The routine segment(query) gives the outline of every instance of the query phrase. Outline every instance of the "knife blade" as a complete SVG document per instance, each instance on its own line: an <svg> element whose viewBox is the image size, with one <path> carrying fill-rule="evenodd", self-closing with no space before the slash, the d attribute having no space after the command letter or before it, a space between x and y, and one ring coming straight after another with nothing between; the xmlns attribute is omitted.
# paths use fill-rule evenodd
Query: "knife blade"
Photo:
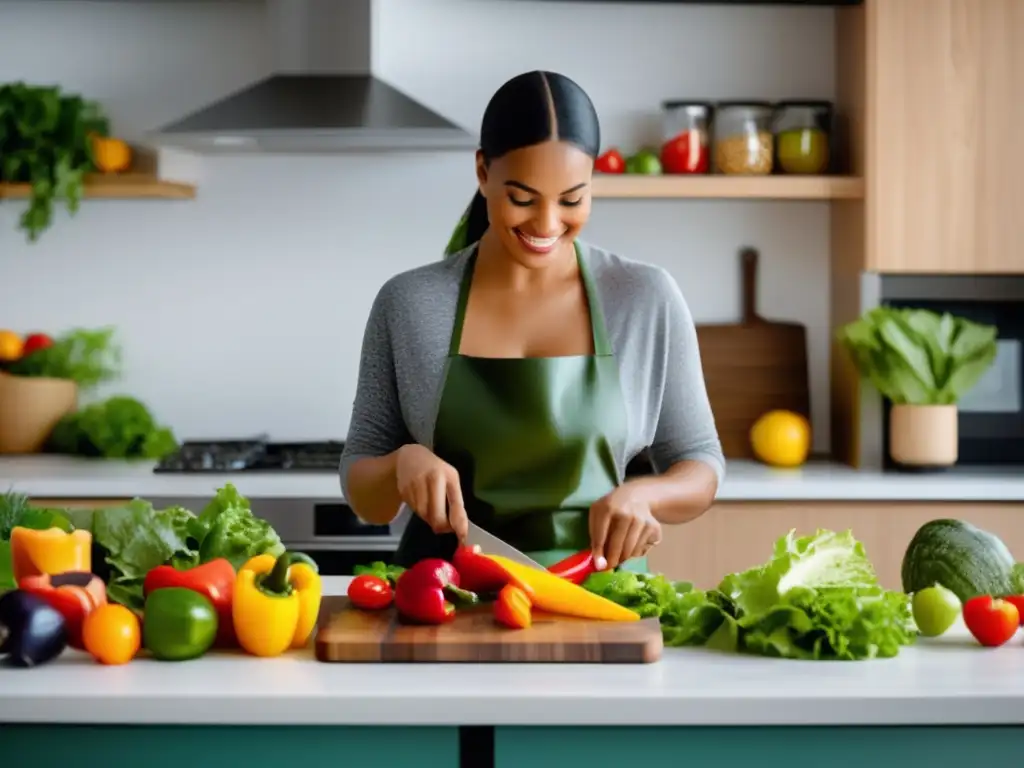
<svg viewBox="0 0 1024 768"><path fill-rule="evenodd" d="M479 546L482 553L501 556L525 566L540 570L547 570L542 566L520 551L473 523L469 522L466 544L470 546Z"/></svg>

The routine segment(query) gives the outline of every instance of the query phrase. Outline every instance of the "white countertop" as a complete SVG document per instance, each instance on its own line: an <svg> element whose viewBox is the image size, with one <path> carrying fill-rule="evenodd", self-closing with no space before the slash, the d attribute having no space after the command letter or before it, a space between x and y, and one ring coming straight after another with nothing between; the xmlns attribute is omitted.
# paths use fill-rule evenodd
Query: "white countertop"
<svg viewBox="0 0 1024 768"><path fill-rule="evenodd" d="M35 497L65 498L208 497L227 482L234 483L243 494L251 498L342 499L339 477L333 473L245 472L226 474L154 474L153 463L79 459L55 456L0 457L0 490L11 488ZM820 461L792 470L776 470L752 461L730 461L718 499L722 501L828 501L1024 501L1024 468L955 468L944 473L926 474L885 473L867 470L859 471L844 465Z"/></svg>
<svg viewBox="0 0 1024 768"><path fill-rule="evenodd" d="M0 668L0 722L80 723L427 725L797 725L1024 724L1024 649L1019 636L1001 649L981 649L960 627L945 637L904 650L897 659L866 662L799 662L720 653L699 649L666 649L661 662L647 665L472 664L323 664L314 660L311 649L276 659L258 659L239 654L214 654L188 663L163 663L141 658L121 667L103 667L82 653L69 651L50 665L25 670ZM339 593L347 582L345 577L328 577L325 591Z"/></svg>

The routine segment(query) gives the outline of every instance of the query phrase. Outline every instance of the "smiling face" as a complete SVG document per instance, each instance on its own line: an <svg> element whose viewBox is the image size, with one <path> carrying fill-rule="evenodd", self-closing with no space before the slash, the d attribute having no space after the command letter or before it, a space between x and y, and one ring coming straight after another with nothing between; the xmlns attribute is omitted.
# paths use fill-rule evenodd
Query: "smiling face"
<svg viewBox="0 0 1024 768"><path fill-rule="evenodd" d="M529 268L542 267L565 246L570 246L588 220L591 207L591 180L594 160L576 146L553 140L510 152L486 165L478 152L477 168L481 192L487 201L489 228L500 241L506 252L519 263Z"/></svg>

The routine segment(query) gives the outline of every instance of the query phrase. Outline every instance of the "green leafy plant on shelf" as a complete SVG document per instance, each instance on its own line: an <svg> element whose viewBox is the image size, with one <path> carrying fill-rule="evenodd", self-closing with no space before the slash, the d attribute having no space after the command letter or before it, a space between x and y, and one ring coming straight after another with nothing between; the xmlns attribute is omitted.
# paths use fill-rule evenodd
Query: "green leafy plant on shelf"
<svg viewBox="0 0 1024 768"><path fill-rule="evenodd" d="M74 381L80 389L87 390L116 379L120 375L121 355L120 347L114 342L114 328L88 329L78 328L56 337L52 345L39 349L1 367L3 371L13 376L64 379Z"/></svg>
<svg viewBox="0 0 1024 768"><path fill-rule="evenodd" d="M95 170L91 137L109 135L109 121L99 104L75 94L64 93L58 86L40 86L15 82L0 85L0 183L28 183L31 188L28 206L20 218L20 228L25 231L30 242L35 242L52 223L55 200L64 200L69 213L76 214L83 193L85 176Z"/></svg>
<svg viewBox="0 0 1024 768"><path fill-rule="evenodd" d="M857 320L839 329L837 336L839 342L849 353L858 370L881 394L895 405L954 405L975 386L994 361L997 353L997 328L946 313L940 314L929 310L882 306L869 311Z"/></svg>

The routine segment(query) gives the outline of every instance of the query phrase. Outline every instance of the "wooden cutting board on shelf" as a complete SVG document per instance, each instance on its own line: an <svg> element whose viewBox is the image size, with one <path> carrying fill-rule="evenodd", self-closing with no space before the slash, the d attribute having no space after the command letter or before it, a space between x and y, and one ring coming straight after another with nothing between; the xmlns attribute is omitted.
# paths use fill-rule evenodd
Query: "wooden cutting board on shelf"
<svg viewBox="0 0 1024 768"><path fill-rule="evenodd" d="M790 410L810 418L810 404L806 330L800 323L769 321L758 314L756 305L758 253L754 248L741 250L742 294L743 315L740 323L697 325L697 333L705 381L724 452L728 458L753 458L749 435L753 423L765 412L778 409Z"/></svg>
<svg viewBox="0 0 1024 768"><path fill-rule="evenodd" d="M534 613L533 626L522 630L507 629L495 623L490 604L460 611L452 623L440 626L415 626L400 622L394 609L372 612L354 609L346 597L324 597L315 644L316 657L320 662L477 663L556 663L640 664L658 661L664 648L658 620L653 618L634 622L604 622Z"/></svg>

